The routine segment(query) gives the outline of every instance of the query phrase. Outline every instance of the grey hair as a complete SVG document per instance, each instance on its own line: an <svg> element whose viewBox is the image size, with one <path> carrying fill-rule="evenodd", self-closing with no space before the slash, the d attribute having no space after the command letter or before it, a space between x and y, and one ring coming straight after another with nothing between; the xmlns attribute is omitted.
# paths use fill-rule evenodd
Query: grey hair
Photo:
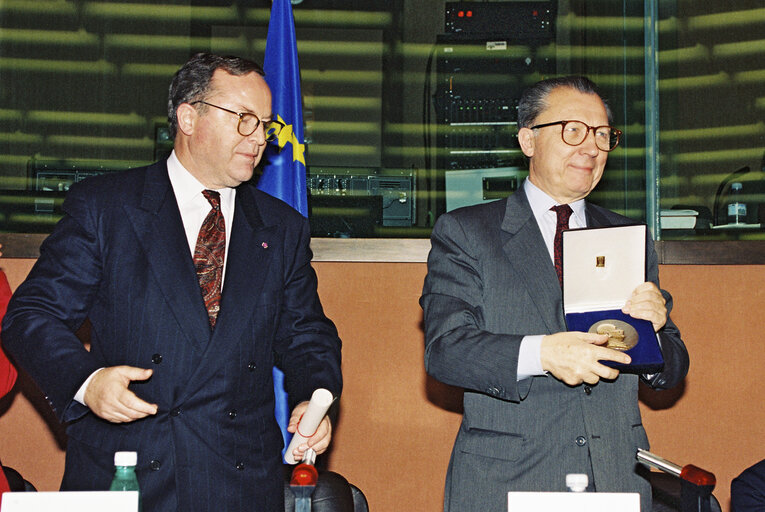
<svg viewBox="0 0 765 512"><path fill-rule="evenodd" d="M550 93L554 90L561 87L567 87L586 94L596 94L603 103L607 114L609 124L613 122L612 112L608 104L602 97L594 83L586 77L580 76L563 76L540 81L525 90L522 95L518 105L517 125L519 129L525 127L529 128L534 125L537 118L548 106L547 100Z"/></svg>

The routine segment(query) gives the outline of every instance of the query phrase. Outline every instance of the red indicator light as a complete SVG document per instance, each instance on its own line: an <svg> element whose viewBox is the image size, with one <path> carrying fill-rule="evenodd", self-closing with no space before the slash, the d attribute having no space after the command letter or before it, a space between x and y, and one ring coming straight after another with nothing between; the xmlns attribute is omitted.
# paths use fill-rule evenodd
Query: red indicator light
<svg viewBox="0 0 765 512"><path fill-rule="evenodd" d="M473 13L472 11L467 11L467 17L472 17Z"/></svg>
<svg viewBox="0 0 765 512"><path fill-rule="evenodd" d="M539 11L535 10L533 11L532 12L532 16L536 17L538 16L538 12Z"/></svg>
<svg viewBox="0 0 765 512"><path fill-rule="evenodd" d="M318 479L318 473L314 466L304 463L302 463L294 468L290 483L293 486L315 486Z"/></svg>
<svg viewBox="0 0 765 512"><path fill-rule="evenodd" d="M458 11L457 16L461 18L462 17L464 17L464 11Z"/></svg>

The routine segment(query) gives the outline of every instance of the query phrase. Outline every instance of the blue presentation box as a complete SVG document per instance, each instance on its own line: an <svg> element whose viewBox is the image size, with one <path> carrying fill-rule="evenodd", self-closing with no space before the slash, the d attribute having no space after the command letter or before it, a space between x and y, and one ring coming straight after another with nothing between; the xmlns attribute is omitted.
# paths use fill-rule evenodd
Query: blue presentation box
<svg viewBox="0 0 765 512"><path fill-rule="evenodd" d="M642 224L569 230L563 232L563 298L566 323L569 331L595 332L609 335L607 347L626 352L633 361L627 365L610 362L603 363L627 373L654 373L662 369L664 362L657 336L650 321L627 316L621 310L635 288L645 281L645 258L646 226Z"/></svg>

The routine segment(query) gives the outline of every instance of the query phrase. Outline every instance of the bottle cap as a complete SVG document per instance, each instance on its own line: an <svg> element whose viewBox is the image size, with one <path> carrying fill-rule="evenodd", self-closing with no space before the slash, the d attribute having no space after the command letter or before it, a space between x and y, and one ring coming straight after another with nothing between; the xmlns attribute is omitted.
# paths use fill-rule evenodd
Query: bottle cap
<svg viewBox="0 0 765 512"><path fill-rule="evenodd" d="M581 492L585 491L588 485L588 474L566 474L566 485L571 491L576 492Z"/></svg>
<svg viewBox="0 0 765 512"><path fill-rule="evenodd" d="M133 451L119 451L115 452L114 459L114 466L136 466L137 462L137 452Z"/></svg>

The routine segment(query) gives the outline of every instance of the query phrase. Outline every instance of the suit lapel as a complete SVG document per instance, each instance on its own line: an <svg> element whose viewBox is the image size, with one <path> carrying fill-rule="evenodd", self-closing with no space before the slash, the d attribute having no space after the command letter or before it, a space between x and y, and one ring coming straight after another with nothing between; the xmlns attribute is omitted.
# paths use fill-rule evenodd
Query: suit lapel
<svg viewBox="0 0 765 512"><path fill-rule="evenodd" d="M602 227L611 225L611 222L596 209L592 207L589 203L585 202L585 214L587 223L587 227Z"/></svg>
<svg viewBox="0 0 765 512"><path fill-rule="evenodd" d="M504 218L502 222L503 249L507 258L526 288L536 307L539 315L551 332L558 332L564 326L562 304L562 294L558 278L543 239L538 225L529 205L524 190L520 189L508 198ZM556 304L558 307L551 308L549 304Z"/></svg>
<svg viewBox="0 0 765 512"><path fill-rule="evenodd" d="M161 162L151 166L147 169L142 200L139 206L125 206L126 215L131 220L140 244L147 255L147 261L162 292L180 327L189 339L201 348L208 344L210 332L208 317L201 294L176 200L167 173L166 163Z"/></svg>
<svg viewBox="0 0 765 512"><path fill-rule="evenodd" d="M276 236L276 226L265 226L257 207L253 191L247 184L237 189L235 212L227 257L226 272L221 302L221 309L213 336L213 344L218 345L227 341L234 342L240 339L242 330L246 327L263 289L273 255L281 253L282 249Z"/></svg>

